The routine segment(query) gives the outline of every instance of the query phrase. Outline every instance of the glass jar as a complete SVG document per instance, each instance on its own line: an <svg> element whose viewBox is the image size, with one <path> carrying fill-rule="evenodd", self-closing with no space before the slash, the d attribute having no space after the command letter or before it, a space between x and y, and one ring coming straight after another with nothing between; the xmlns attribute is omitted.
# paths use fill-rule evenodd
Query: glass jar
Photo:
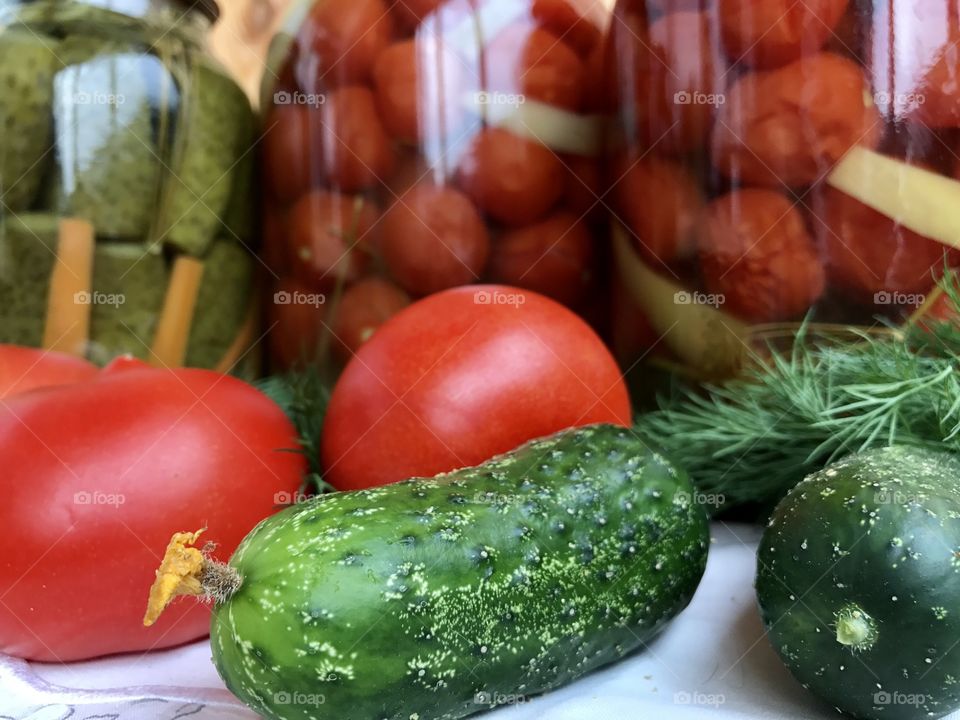
<svg viewBox="0 0 960 720"><path fill-rule="evenodd" d="M253 294L255 224L252 202L254 116L244 93L204 51L205 38L218 9L212 0L5 0L0 7L0 117L0 341L61 350L101 363L127 353L164 366L190 365L251 373L256 366L255 355L247 352L256 337L256 301Z"/></svg>
<svg viewBox="0 0 960 720"><path fill-rule="evenodd" d="M960 40L960 5L942 0L918 4L885 0L755 0L619 0L610 32L610 93L618 111L609 136L606 179L615 218L613 230L619 292L617 344L626 365L647 353L703 378L733 373L757 339L790 338L804 319L817 329L901 322L938 305L937 277L960 260L960 194L957 131L960 126L960 95L955 44Z"/></svg>
<svg viewBox="0 0 960 720"><path fill-rule="evenodd" d="M296 3L274 43L264 89L265 260L277 278L269 298L272 357L280 367L319 357L335 370L386 320L413 300L458 285L492 281L536 290L589 315L603 285L594 221L603 216L599 195L601 111L595 82L600 72L602 30L610 14L592 0L308 0Z"/></svg>

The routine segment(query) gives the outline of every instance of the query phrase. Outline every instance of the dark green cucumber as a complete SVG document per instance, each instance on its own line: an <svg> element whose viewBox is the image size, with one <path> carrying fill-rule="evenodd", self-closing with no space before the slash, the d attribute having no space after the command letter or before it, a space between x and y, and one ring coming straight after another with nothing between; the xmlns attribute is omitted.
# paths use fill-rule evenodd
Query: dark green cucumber
<svg viewBox="0 0 960 720"><path fill-rule="evenodd" d="M516 698L548 691L636 650L688 604L704 571L708 547L706 512L692 501L693 489L685 474L647 447L627 429L603 425L573 430L530 443L481 465L428 479L415 479L384 487L326 496L287 509L261 523L243 542L229 563L243 578L239 591L215 607L211 634L214 661L229 689L265 717L289 719L333 717L355 720L461 718Z"/></svg>
<svg viewBox="0 0 960 720"><path fill-rule="evenodd" d="M804 686L839 709L859 718L901 720L941 717L960 707L960 460L944 454L894 447L865 452L834 464L802 481L778 506L763 537L758 556L757 595L769 639L791 672Z"/></svg>

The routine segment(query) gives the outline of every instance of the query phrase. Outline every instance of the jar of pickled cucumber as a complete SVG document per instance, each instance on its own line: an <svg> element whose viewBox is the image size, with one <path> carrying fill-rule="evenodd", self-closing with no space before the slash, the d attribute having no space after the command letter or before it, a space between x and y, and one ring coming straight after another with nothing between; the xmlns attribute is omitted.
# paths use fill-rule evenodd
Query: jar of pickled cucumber
<svg viewBox="0 0 960 720"><path fill-rule="evenodd" d="M103 363L118 355L131 354L161 366L191 365L245 373L254 372L257 304L253 291L256 227L252 201L254 116L246 96L205 51L205 39L218 10L213 0L5 0L0 7L0 311L0 342L52 348Z"/></svg>
<svg viewBox="0 0 960 720"><path fill-rule="evenodd" d="M263 189L265 197L265 259L275 277L268 299L273 360L282 368L308 358L342 364L386 320L415 299L456 286L492 281L538 291L594 318L604 315L597 307L605 287L596 221L604 216L599 187L603 112L597 88L608 9L596 0L301 0L295 4L272 45L264 87Z"/></svg>
<svg viewBox="0 0 960 720"><path fill-rule="evenodd" d="M960 165L957 140L960 127L960 88L956 45L960 40L960 4L943 0L915 3L878 0L619 0L611 26L608 94L618 110L608 141L606 184L615 218L613 228L617 272L616 343L626 364L645 354L707 378L732 373L758 341L789 339L804 321L815 331L898 323L944 308L936 280L960 260Z"/></svg>

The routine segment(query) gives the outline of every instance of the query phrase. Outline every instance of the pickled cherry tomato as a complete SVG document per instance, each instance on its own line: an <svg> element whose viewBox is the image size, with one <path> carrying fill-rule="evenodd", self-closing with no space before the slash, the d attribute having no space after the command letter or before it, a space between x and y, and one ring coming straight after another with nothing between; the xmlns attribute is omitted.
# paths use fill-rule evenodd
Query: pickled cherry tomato
<svg viewBox="0 0 960 720"><path fill-rule="evenodd" d="M478 281L488 258L489 240L487 230L475 206L466 195L452 188L420 183L407 191L385 212L381 225L381 252L390 274L404 289L415 295L425 295L455 286Z"/></svg>
<svg viewBox="0 0 960 720"><path fill-rule="evenodd" d="M577 305L592 282L592 259L593 251L590 233L574 213L561 211L533 225L504 233L494 244L489 269L490 279L495 282L533 290L570 306Z"/></svg>
<svg viewBox="0 0 960 720"><path fill-rule="evenodd" d="M267 306L267 314L270 354L272 362L278 370L286 370L317 359L320 355L321 339L326 332L327 308L324 297L311 287L293 278L285 277L280 280Z"/></svg>
<svg viewBox="0 0 960 720"><path fill-rule="evenodd" d="M369 278L360 281L346 289L336 308L333 326L336 341L335 348L343 360L348 360L374 333L381 325L411 302L409 295L400 288L387 280L376 278Z"/></svg>
<svg viewBox="0 0 960 720"><path fill-rule="evenodd" d="M666 345L661 343L662 337L652 325L646 312L637 303L624 283L619 278L614 280L611 306L612 324L611 333L612 345L615 355L625 367L632 367L638 359L648 354L651 349L666 350Z"/></svg>
<svg viewBox="0 0 960 720"><path fill-rule="evenodd" d="M758 68L771 69L785 65L805 55L811 55L821 50L847 10L849 0L729 0L718 0L721 34L727 52L736 63L741 61Z"/></svg>
<svg viewBox="0 0 960 720"><path fill-rule="evenodd" d="M357 278L369 264L368 250L372 242L372 234L378 218L377 210L371 202L362 198L331 193L323 190L316 190L304 196L291 208L289 216L290 238L290 261L297 278L313 287L329 287L338 279L350 282Z"/></svg>
<svg viewBox="0 0 960 720"><path fill-rule="evenodd" d="M707 12L675 12L661 17L650 25L646 38L638 40L634 82L639 141L642 147L668 152L696 152L706 144L713 118L722 104L726 64L713 30L713 19Z"/></svg>
<svg viewBox="0 0 960 720"><path fill-rule="evenodd" d="M326 103L322 106L324 125L323 160L329 178L336 188L348 192L355 192L372 188L383 178L392 172L395 162L394 148L380 121L372 92L365 87L351 86L336 90L328 94Z"/></svg>
<svg viewBox="0 0 960 720"><path fill-rule="evenodd" d="M631 162L621 161L614 171L613 197L617 216L625 223L642 255L657 264L670 264L688 259L696 252L697 235L701 225L704 200L696 179L685 167L676 162L651 155L639 161Z"/></svg>
<svg viewBox="0 0 960 720"><path fill-rule="evenodd" d="M550 32L572 48L582 57L587 57L602 40L602 33L595 23L587 17L586 12L593 5L593 0L587 0L586 4L581 0L533 0L530 12L531 16L540 27Z"/></svg>
<svg viewBox="0 0 960 720"><path fill-rule="evenodd" d="M747 189L732 192L713 201L707 208L707 231L702 239L700 250L701 269L708 292L721 295L724 308L749 321L764 322L800 317L821 296L825 285L825 272L801 213L782 193L761 189Z"/></svg>
<svg viewBox="0 0 960 720"><path fill-rule="evenodd" d="M526 101L534 100L574 111L581 109L586 83L586 68L573 50L552 33L524 21L509 26L495 36L486 47L484 58L486 88L489 92L510 95L522 95Z"/></svg>
<svg viewBox="0 0 960 720"><path fill-rule="evenodd" d="M927 293L942 273L945 257L956 263L959 253L936 241L919 235L841 191L831 187L824 187L815 205L815 229L825 240L828 275L831 284L862 303L894 304L895 294L907 295ZM905 304L906 300L900 300L897 304Z"/></svg>
<svg viewBox="0 0 960 720"><path fill-rule="evenodd" d="M387 47L379 56L374 68L374 83L378 108L385 128L395 138L411 143L421 142L425 136L442 138L454 132L463 116L461 93L463 66L446 48L442 42L428 33L415 39L398 42Z"/></svg>
<svg viewBox="0 0 960 720"><path fill-rule="evenodd" d="M712 149L715 165L727 177L745 182L778 187L798 187L813 183L827 174L835 163L855 144L873 147L879 139L881 126L876 108L868 96L862 69L852 61L832 53L820 53L775 70L749 73L736 80L727 92L712 137Z"/></svg>
<svg viewBox="0 0 960 720"><path fill-rule="evenodd" d="M264 184L273 197L284 202L291 202L322 180L322 165L318 154L322 149L322 128L318 110L302 105L278 105L271 109L265 123L262 143Z"/></svg>
<svg viewBox="0 0 960 720"><path fill-rule="evenodd" d="M321 0L313 5L301 28L299 54L295 73L302 88L309 93L321 93L331 87L364 82L370 77L375 59L390 41L393 33L391 17L385 0Z"/></svg>
<svg viewBox="0 0 960 720"><path fill-rule="evenodd" d="M545 214L560 198L564 189L563 165L557 156L548 148L503 129L487 129L477 134L460 163L458 177L461 186L480 208L498 220L509 225L518 226L529 224Z"/></svg>

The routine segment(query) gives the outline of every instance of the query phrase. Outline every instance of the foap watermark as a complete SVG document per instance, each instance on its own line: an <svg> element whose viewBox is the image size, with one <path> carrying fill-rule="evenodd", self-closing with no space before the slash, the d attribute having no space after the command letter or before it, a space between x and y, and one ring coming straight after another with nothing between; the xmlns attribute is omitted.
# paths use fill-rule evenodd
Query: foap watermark
<svg viewBox="0 0 960 720"><path fill-rule="evenodd" d="M326 96L321 93L306 93L299 91L290 91L282 90L274 93L273 100L275 105L292 105L312 107L316 108L326 104Z"/></svg>
<svg viewBox="0 0 960 720"><path fill-rule="evenodd" d="M475 693L474 702L477 705L491 706L514 705L524 704L528 701L527 696L515 693L504 693L496 692L483 691Z"/></svg>
<svg viewBox="0 0 960 720"><path fill-rule="evenodd" d="M920 502L924 499L920 495L899 490L878 490L875 495L875 503L883 505L912 505Z"/></svg>
<svg viewBox="0 0 960 720"><path fill-rule="evenodd" d="M75 505L113 506L118 507L125 504L125 495L121 493L111 493L100 491L80 491L73 494L73 501Z"/></svg>
<svg viewBox="0 0 960 720"><path fill-rule="evenodd" d="M324 294L316 293L307 293L299 291L277 291L274 295L273 299L275 305L307 305L315 307L325 304L326 298Z"/></svg>
<svg viewBox="0 0 960 720"><path fill-rule="evenodd" d="M701 305L713 307L719 307L725 303L725 295L721 294L710 294L697 291L679 291L674 294L674 305Z"/></svg>
<svg viewBox="0 0 960 720"><path fill-rule="evenodd" d="M711 693L679 691L673 694L673 702L677 705L688 705L707 706L716 708L725 703L725 695L717 693Z"/></svg>
<svg viewBox="0 0 960 720"><path fill-rule="evenodd" d="M96 291L79 291L74 293L73 300L75 305L100 305L118 307L126 303L125 295L118 293L104 293Z"/></svg>
<svg viewBox="0 0 960 720"><path fill-rule="evenodd" d="M325 704L325 695L318 693L307 693L296 691L291 692L285 691L274 692L274 702L276 705L295 706L310 706L317 707Z"/></svg>
<svg viewBox="0 0 960 720"><path fill-rule="evenodd" d="M496 91L479 91L474 94L474 99L477 105L484 106L518 107L526 103L525 95L517 93L508 93Z"/></svg>
<svg viewBox="0 0 960 720"><path fill-rule="evenodd" d="M125 95L112 93L80 91L73 94L73 102L77 105L89 105L120 106L126 103Z"/></svg>
<svg viewBox="0 0 960 720"><path fill-rule="evenodd" d="M477 305L501 305L512 306L518 308L526 303L526 298L522 293L510 293L501 291L479 290L474 293L474 303Z"/></svg>
<svg viewBox="0 0 960 720"><path fill-rule="evenodd" d="M278 506L291 506L305 502L310 499L311 496L299 491L295 492L283 491L278 491L274 496L274 503Z"/></svg>
<svg viewBox="0 0 960 720"><path fill-rule="evenodd" d="M926 295L918 293L905 293L897 291L881 291L874 294L874 304L888 306L892 305L897 306L905 305L910 306L917 306L926 303Z"/></svg>
<svg viewBox="0 0 960 720"><path fill-rule="evenodd" d="M892 104L895 108L910 109L914 109L925 104L926 98L924 94L920 93L892 93L884 91L878 91L873 95L874 103L879 106L887 106Z"/></svg>
<svg viewBox="0 0 960 720"><path fill-rule="evenodd" d="M873 699L875 705L880 706L907 706L918 707L926 704L928 698L923 694L912 694L897 692L878 691L874 694Z"/></svg>
<svg viewBox="0 0 960 720"><path fill-rule="evenodd" d="M679 105L702 105L718 107L725 104L726 100L725 95L721 93L705 93L697 91L679 91L674 94L674 104Z"/></svg>
<svg viewBox="0 0 960 720"><path fill-rule="evenodd" d="M691 492L683 490L676 491L675 500L682 505L690 504L707 507L718 508L726 503L725 495L721 493L705 493L698 490Z"/></svg>

